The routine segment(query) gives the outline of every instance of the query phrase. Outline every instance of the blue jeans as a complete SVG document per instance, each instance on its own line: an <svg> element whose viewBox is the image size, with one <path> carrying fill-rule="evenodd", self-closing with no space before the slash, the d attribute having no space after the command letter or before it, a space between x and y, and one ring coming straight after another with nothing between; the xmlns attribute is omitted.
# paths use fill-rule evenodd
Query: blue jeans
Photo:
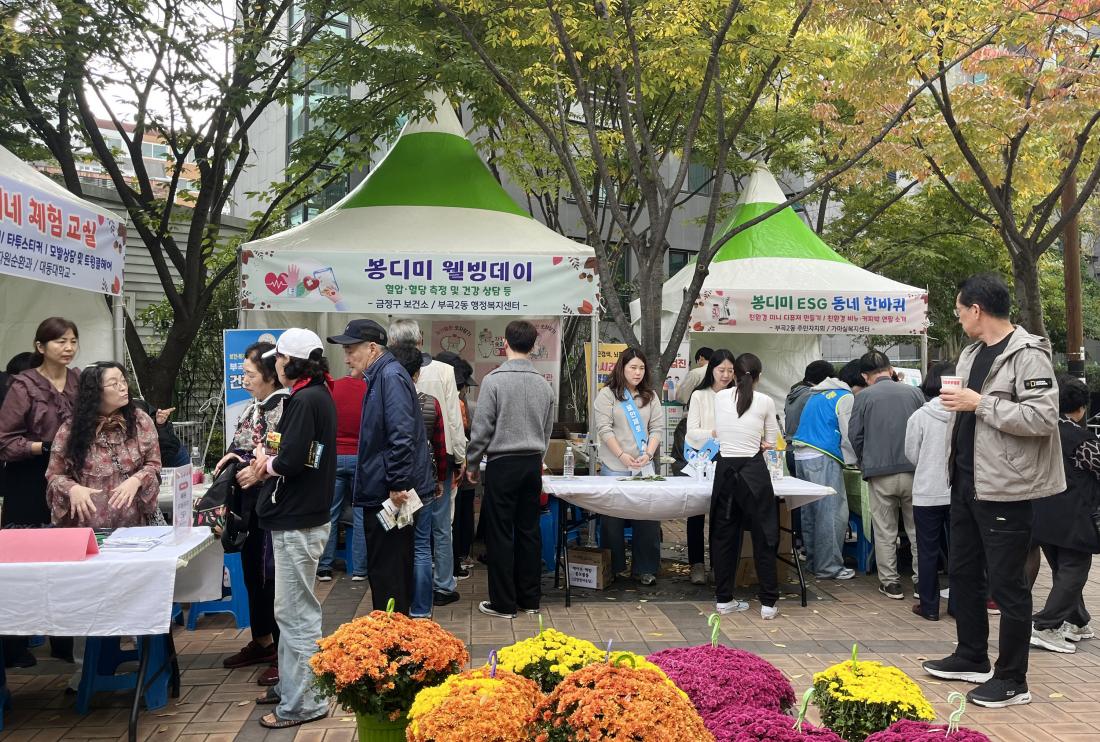
<svg viewBox="0 0 1100 742"><path fill-rule="evenodd" d="M452 515L451 500L453 493L453 467L448 465L446 480L443 484L442 496L434 498L432 505L432 549L434 556L434 589L443 592L453 592L456 588L456 579L453 573L454 559L452 541Z"/></svg>
<svg viewBox="0 0 1100 742"><path fill-rule="evenodd" d="M646 574L657 575L660 569L661 545L661 525L659 521L650 521L631 519L632 527L632 575L639 576ZM625 519L600 515L600 535L602 547L612 550L612 567L615 575L626 569L625 540ZM612 470L606 467L601 467L600 476L619 477L630 477L630 472Z"/></svg>
<svg viewBox="0 0 1100 742"><path fill-rule="evenodd" d="M328 538L328 527L323 525L301 530L271 531L275 564L275 617L280 629L278 652L280 681L275 690L281 699L275 710L279 718L291 720L309 720L325 714L329 708L327 699L318 700L313 684L314 674L309 664L322 634L322 608L314 593L314 584L318 561Z"/></svg>
<svg viewBox="0 0 1100 742"><path fill-rule="evenodd" d="M331 570L337 548L339 520L343 510L345 501L353 496L353 488L357 463L357 455L337 455L335 490L330 513L330 535L318 566L319 570ZM353 514L352 532L346 534L346 542L350 545L352 564L347 565L350 572L358 576L367 576L367 556L365 540L363 536L363 512L361 508L352 508Z"/></svg>
<svg viewBox="0 0 1100 742"><path fill-rule="evenodd" d="M435 497L429 498L420 497L424 505L416 512L414 523L413 580L412 598L409 615L414 618L423 618L432 616L433 601L432 550L433 509L440 498Z"/></svg>
<svg viewBox="0 0 1100 742"><path fill-rule="evenodd" d="M841 464L830 456L824 455L818 457L796 460L796 469L798 478L832 488L838 493L801 506L802 537L810 570L819 578L834 578L844 568L843 547L848 521L848 508Z"/></svg>

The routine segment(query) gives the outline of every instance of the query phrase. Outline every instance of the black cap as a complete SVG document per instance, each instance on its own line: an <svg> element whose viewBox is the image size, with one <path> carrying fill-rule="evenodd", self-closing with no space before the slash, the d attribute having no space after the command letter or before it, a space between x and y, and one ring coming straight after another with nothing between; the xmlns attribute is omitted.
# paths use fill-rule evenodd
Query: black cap
<svg viewBox="0 0 1100 742"><path fill-rule="evenodd" d="M449 351L438 353L435 360L451 365L454 369L456 386L460 387L465 386L478 386L473 379L473 368L468 362L457 354Z"/></svg>
<svg viewBox="0 0 1100 742"><path fill-rule="evenodd" d="M374 342L384 346L387 342L387 331L375 321L367 319L357 319L349 322L345 329L343 334L326 338L329 343L341 345L352 345L367 342Z"/></svg>

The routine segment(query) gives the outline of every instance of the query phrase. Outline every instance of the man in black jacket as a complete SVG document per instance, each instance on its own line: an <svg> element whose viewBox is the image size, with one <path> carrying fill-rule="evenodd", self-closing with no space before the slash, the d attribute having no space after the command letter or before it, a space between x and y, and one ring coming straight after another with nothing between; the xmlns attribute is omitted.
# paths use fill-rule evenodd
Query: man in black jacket
<svg viewBox="0 0 1100 742"><path fill-rule="evenodd" d="M255 506L260 526L271 533L275 564L275 617L281 631L278 652L280 681L257 701L277 705L274 712L261 717L260 724L269 728L287 728L326 717L328 708L327 700L319 700L312 688L312 673L309 662L321 637L321 607L314 593L314 581L318 563L329 534L329 513L335 485L336 459L336 411L331 392L332 383L320 338L309 330L294 328L285 331L267 356L274 354L280 382L292 390L275 433L269 433L249 470L254 479L239 482L243 488L268 480Z"/></svg>

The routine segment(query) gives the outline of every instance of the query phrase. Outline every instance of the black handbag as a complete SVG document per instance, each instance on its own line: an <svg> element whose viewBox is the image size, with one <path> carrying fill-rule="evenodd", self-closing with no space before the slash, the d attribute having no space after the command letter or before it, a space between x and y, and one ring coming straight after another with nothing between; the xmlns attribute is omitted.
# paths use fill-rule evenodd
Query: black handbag
<svg viewBox="0 0 1100 742"><path fill-rule="evenodd" d="M238 471L249 465L240 461L232 460L219 471L210 487L195 506L194 517L194 524L221 528L221 542L225 553L239 552L248 536L250 524L248 514L244 507L243 491L236 479Z"/></svg>

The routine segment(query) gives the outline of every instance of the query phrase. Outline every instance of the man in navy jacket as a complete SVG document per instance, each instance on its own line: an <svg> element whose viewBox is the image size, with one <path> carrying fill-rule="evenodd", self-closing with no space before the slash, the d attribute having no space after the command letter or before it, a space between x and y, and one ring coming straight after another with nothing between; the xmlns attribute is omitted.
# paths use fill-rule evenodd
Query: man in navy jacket
<svg viewBox="0 0 1100 742"><path fill-rule="evenodd" d="M429 445L414 384L406 371L386 348L387 332L372 320L352 320L341 335L328 338L328 342L344 346L347 365L353 373L361 373L366 383L354 490L354 506L364 508L364 525L373 608L384 611L390 598L394 598L396 610L407 614L412 600L414 526L386 530L377 516L387 498L396 505L404 504L411 490L425 494L434 491Z"/></svg>

